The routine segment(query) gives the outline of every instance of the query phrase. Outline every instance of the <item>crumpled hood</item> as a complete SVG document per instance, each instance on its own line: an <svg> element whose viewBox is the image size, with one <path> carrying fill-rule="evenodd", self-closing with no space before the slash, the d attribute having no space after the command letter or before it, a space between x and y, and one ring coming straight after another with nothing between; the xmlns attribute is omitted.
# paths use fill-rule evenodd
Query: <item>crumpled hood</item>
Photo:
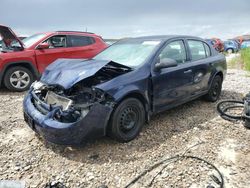
<svg viewBox="0 0 250 188"><path fill-rule="evenodd" d="M58 59L55 61L46 68L41 78L41 81L49 85L59 85L63 87L64 89L68 89L78 82L93 75L110 62L109 60L96 60L92 59L88 60L84 59Z"/></svg>

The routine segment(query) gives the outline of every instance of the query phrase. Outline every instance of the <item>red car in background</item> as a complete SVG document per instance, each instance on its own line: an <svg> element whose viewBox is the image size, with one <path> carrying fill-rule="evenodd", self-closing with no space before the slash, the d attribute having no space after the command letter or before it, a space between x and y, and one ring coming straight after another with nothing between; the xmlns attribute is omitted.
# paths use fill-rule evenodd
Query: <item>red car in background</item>
<svg viewBox="0 0 250 188"><path fill-rule="evenodd" d="M12 91L22 91L27 90L35 79L39 78L41 74L48 65L59 58L84 58L88 59L93 57L107 47L107 44L103 41L101 37L95 34L87 32L69 31L43 32L33 35L22 40L19 39L9 27L3 26L0 25L0 40L2 40L2 45L0 49L0 84L4 84L6 88Z"/></svg>
<svg viewBox="0 0 250 188"><path fill-rule="evenodd" d="M210 44L219 52L223 52L224 50L224 44L222 40L218 38L214 38L210 39L206 39L206 41Z"/></svg>

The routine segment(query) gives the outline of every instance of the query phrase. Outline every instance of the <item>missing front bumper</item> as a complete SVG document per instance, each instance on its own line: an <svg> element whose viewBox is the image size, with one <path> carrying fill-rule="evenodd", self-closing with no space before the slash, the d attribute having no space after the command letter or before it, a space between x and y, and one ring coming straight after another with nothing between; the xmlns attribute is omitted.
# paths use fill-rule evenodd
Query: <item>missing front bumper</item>
<svg viewBox="0 0 250 188"><path fill-rule="evenodd" d="M58 121L53 118L53 108L47 114L43 114L36 109L31 100L32 96L31 93L28 93L25 98L23 104L24 116L25 120L32 129L48 141L53 143L65 145L78 145L83 143L89 140L98 138L106 135L106 129L110 115L112 111L112 108L98 103L93 105L90 109L87 115L83 118L73 123L63 123Z"/></svg>

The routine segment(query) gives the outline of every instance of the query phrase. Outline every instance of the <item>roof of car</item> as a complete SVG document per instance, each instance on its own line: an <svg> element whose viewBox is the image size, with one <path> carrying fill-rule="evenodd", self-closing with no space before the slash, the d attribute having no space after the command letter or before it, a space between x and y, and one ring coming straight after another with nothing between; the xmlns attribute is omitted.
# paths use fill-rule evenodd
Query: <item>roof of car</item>
<svg viewBox="0 0 250 188"><path fill-rule="evenodd" d="M54 31L57 32L68 32L72 33L76 32L77 33L82 33L93 34L95 33L90 32L76 31Z"/></svg>
<svg viewBox="0 0 250 188"><path fill-rule="evenodd" d="M47 32L41 32L36 34L44 34L48 35L57 34L62 34L64 35L67 34L65 35L70 34L77 34L91 36L99 36L94 33L89 32L77 31L49 31Z"/></svg>
<svg viewBox="0 0 250 188"><path fill-rule="evenodd" d="M184 35L156 35L152 36L145 36L133 38L134 39L150 40L168 40L174 38L188 38L203 39L201 38L192 36Z"/></svg>

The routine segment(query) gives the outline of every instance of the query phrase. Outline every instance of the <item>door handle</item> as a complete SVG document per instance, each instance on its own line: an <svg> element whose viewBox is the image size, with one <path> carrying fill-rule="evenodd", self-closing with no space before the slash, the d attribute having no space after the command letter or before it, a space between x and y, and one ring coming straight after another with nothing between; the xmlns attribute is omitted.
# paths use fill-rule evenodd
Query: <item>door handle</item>
<svg viewBox="0 0 250 188"><path fill-rule="evenodd" d="M185 71L184 70L184 74L187 74L192 72L192 70L190 69Z"/></svg>

